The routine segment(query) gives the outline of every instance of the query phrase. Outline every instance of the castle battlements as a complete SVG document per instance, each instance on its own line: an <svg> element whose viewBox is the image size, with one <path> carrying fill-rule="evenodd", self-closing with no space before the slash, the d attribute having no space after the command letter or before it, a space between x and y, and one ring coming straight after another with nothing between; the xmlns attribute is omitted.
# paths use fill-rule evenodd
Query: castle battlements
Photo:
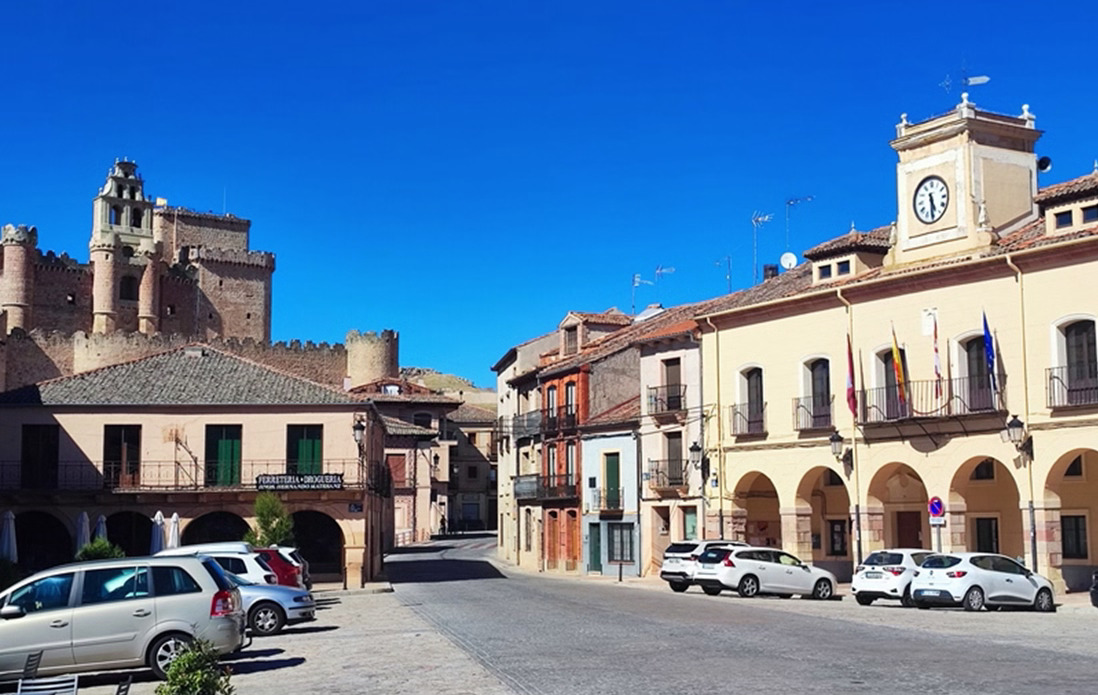
<svg viewBox="0 0 1098 695"><path fill-rule="evenodd" d="M250 266L273 270L275 266L275 255L269 252L259 251L250 251L202 247L189 249L188 260L192 262L203 261L208 262Z"/></svg>

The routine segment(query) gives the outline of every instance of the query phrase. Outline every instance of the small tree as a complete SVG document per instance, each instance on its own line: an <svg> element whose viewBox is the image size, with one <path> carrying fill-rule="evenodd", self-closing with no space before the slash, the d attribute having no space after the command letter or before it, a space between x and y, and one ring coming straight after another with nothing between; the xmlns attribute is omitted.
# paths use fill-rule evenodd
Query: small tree
<svg viewBox="0 0 1098 695"><path fill-rule="evenodd" d="M236 689L230 683L230 670L219 663L219 655L209 642L202 640L194 640L171 663L167 669L165 681L157 686L155 691L155 695L233 695Z"/></svg>
<svg viewBox="0 0 1098 695"><path fill-rule="evenodd" d="M81 561L118 558L125 557L125 552L117 546L111 543L106 539L101 537L97 537L82 547L77 553L75 559Z"/></svg>
<svg viewBox="0 0 1098 695"><path fill-rule="evenodd" d="M257 529L250 529L243 539L255 546L262 547L273 545L291 545L293 541L293 522L277 495L265 490L257 495L254 507Z"/></svg>

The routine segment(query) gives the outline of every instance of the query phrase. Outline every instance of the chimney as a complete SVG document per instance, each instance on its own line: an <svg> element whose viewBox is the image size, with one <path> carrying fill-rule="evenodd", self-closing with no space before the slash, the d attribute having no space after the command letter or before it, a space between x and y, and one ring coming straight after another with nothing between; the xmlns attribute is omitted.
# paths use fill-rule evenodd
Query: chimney
<svg viewBox="0 0 1098 695"><path fill-rule="evenodd" d="M764 281L778 276L779 272L779 266L776 264L763 264L763 279Z"/></svg>

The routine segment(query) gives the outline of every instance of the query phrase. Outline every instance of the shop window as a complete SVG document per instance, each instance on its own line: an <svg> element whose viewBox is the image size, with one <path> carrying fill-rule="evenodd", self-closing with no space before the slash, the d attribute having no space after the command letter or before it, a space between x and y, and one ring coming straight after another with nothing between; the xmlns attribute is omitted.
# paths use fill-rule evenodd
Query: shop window
<svg viewBox="0 0 1098 695"><path fill-rule="evenodd" d="M847 556L847 520L837 519L839 520L828 520L829 535L828 556Z"/></svg>
<svg viewBox="0 0 1098 695"><path fill-rule="evenodd" d="M632 563L634 558L633 545L633 524L627 523L610 523L609 528L609 549L608 560L612 563Z"/></svg>
<svg viewBox="0 0 1098 695"><path fill-rule="evenodd" d="M1061 515L1062 553L1064 559L1086 559L1088 555L1086 528L1086 517L1082 515Z"/></svg>

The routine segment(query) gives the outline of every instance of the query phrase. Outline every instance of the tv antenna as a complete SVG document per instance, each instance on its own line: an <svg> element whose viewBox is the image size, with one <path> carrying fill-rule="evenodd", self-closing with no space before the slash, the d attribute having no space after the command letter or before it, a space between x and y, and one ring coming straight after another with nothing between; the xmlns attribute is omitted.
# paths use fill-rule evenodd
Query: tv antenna
<svg viewBox="0 0 1098 695"><path fill-rule="evenodd" d="M725 255L724 257L715 261L715 266L720 267L722 264L726 266L726 271L727 291L730 295L732 291L731 274L731 255Z"/></svg>
<svg viewBox="0 0 1098 695"><path fill-rule="evenodd" d="M757 236L759 228L764 224L772 220L773 215L769 213L764 214L757 211L752 213L751 221L753 228L753 284L758 284L757 244Z"/></svg>
<svg viewBox="0 0 1098 695"><path fill-rule="evenodd" d="M631 315L636 316L635 305L636 288L642 284L653 285L654 282L643 279L641 275L638 273L633 275L632 282L631 311Z"/></svg>
<svg viewBox="0 0 1098 695"><path fill-rule="evenodd" d="M790 209L794 206L801 203L809 202L813 200L813 196L809 195L809 196L788 199L785 204L785 221L786 243L785 247L788 252L789 249L790 214Z"/></svg>

